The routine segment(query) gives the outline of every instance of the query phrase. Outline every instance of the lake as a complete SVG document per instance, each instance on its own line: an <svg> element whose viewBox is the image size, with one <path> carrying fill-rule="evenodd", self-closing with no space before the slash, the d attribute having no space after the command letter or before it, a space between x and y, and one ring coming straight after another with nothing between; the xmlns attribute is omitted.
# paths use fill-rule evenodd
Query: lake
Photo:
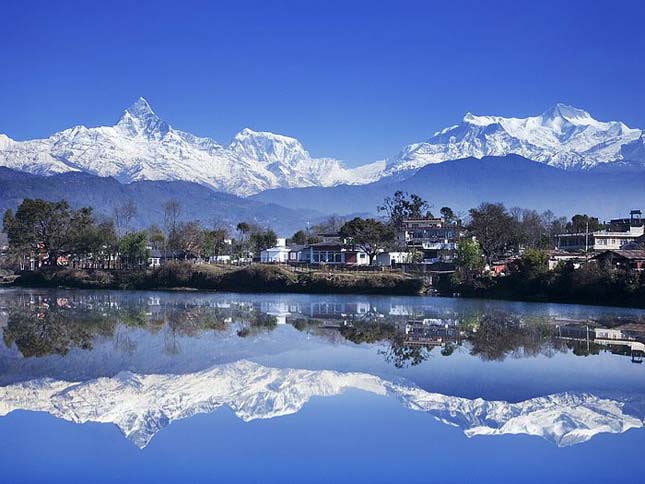
<svg viewBox="0 0 645 484"><path fill-rule="evenodd" d="M3 482L501 482L645 482L641 465L645 436L645 310L422 297L221 294L193 292L136 292L0 289L0 474Z"/></svg>

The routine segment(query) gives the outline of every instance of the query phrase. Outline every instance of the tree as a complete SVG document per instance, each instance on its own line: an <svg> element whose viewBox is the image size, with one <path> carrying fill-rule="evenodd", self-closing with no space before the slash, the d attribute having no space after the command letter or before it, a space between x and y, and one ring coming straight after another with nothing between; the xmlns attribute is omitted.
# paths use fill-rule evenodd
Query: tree
<svg viewBox="0 0 645 484"><path fill-rule="evenodd" d="M323 221L318 223L311 227L311 229L307 231L311 234L330 234L337 233L340 229L347 219L335 214L328 217Z"/></svg>
<svg viewBox="0 0 645 484"><path fill-rule="evenodd" d="M249 223L245 222L241 222L237 224L236 228L240 235L240 240L245 240L247 235L251 232L251 227Z"/></svg>
<svg viewBox="0 0 645 484"><path fill-rule="evenodd" d="M130 232L121 239L119 243L119 251L123 259L125 259L126 265L134 264L141 265L148 256L147 241L147 234L144 230L139 232Z"/></svg>
<svg viewBox="0 0 645 484"><path fill-rule="evenodd" d="M17 209L15 214L10 210L6 211L3 219L4 227L8 235L10 246L18 251L29 254L46 254L48 265L57 265L58 257L70 247L70 226L72 218L72 213L66 201L51 202L40 199L25 199Z"/></svg>
<svg viewBox="0 0 645 484"><path fill-rule="evenodd" d="M572 217L570 222L567 225L567 231L571 233L589 233L603 229L604 225L600 223L598 218L587 215L576 214Z"/></svg>
<svg viewBox="0 0 645 484"><path fill-rule="evenodd" d="M302 230L298 230L298 231L294 233L290 239L291 242L295 244L302 245L303 245L307 244L308 238L307 234L306 232Z"/></svg>
<svg viewBox="0 0 645 484"><path fill-rule="evenodd" d="M457 217L456 215L450 207L445 206L440 209L440 213L447 223L450 224L457 223Z"/></svg>
<svg viewBox="0 0 645 484"><path fill-rule="evenodd" d="M114 219L117 230L119 234L123 235L128 234L132 220L137 214L137 207L134 201L128 200L120 205L114 208Z"/></svg>
<svg viewBox="0 0 645 484"><path fill-rule="evenodd" d="M375 256L395 240L395 233L392 226L371 218L365 219L357 217L342 226L340 230L341 237L351 239L352 243L368 254L371 265Z"/></svg>
<svg viewBox="0 0 645 484"><path fill-rule="evenodd" d="M255 231L251 234L249 242L250 242L252 248L256 253L267 249L276 245L277 241L277 235L273 230L269 229L265 231Z"/></svg>
<svg viewBox="0 0 645 484"><path fill-rule="evenodd" d="M204 239L204 231L199 222L195 221L181 224L178 231L178 236L179 248L184 252L185 258L190 255L197 256L201 255Z"/></svg>
<svg viewBox="0 0 645 484"><path fill-rule="evenodd" d="M457 243L455 262L457 266L457 270L460 278L468 282L472 281L474 275L481 272L484 266L483 254L480 246L478 242L474 240L465 238Z"/></svg>
<svg viewBox="0 0 645 484"><path fill-rule="evenodd" d="M415 194L408 195L408 192L396 191L392 197L386 197L382 205L377 208L379 212L386 212L391 224L398 229L402 224L404 219L411 218L432 218L433 214L431 213L429 204L419 196Z"/></svg>
<svg viewBox="0 0 645 484"><path fill-rule="evenodd" d="M475 236L481 248L489 262L502 255L512 247L517 241L518 235L517 222L508 212L504 205L499 203L482 203L476 208L470 209L469 214L471 219L468 228L471 234Z"/></svg>
<svg viewBox="0 0 645 484"><path fill-rule="evenodd" d="M216 257L222 254L226 247L227 231L223 228L217 228L204 232L203 252L206 257Z"/></svg>
<svg viewBox="0 0 645 484"><path fill-rule="evenodd" d="M163 249L164 245L165 245L166 239L164 232L160 227L156 225L152 225L147 229L148 235L148 239L153 249L159 250Z"/></svg>
<svg viewBox="0 0 645 484"><path fill-rule="evenodd" d="M178 229L179 217L181 213L181 205L179 201L175 199L171 199L164 204L164 226L166 233L166 245L168 249L175 250L179 248Z"/></svg>

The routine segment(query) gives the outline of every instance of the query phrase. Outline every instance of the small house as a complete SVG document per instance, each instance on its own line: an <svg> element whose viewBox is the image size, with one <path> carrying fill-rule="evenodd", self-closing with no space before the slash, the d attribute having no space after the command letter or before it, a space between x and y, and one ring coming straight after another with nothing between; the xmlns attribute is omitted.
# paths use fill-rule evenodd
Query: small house
<svg viewBox="0 0 645 484"><path fill-rule="evenodd" d="M645 250L607 250L593 257L592 260L604 264L635 271L641 271L645 270Z"/></svg>

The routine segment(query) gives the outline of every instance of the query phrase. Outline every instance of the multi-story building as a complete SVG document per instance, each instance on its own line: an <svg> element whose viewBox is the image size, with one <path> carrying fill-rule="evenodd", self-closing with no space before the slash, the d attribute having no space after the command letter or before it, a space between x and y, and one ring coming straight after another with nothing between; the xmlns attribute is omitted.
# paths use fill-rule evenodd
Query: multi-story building
<svg viewBox="0 0 645 484"><path fill-rule="evenodd" d="M427 219L423 218L415 219L405 219L400 229L397 234L397 239L400 246L405 247L410 251L415 251L421 253L424 262L437 262L442 261L449 262L453 260L455 255L457 241L460 235L460 228L455 224L446 222L444 218L433 218Z"/></svg>
<svg viewBox="0 0 645 484"><path fill-rule="evenodd" d="M618 250L629 244L634 242L645 234L645 221L640 210L631 210L629 218L614 219L609 222L607 229L598 231L584 233L560 234L557 235L557 249L569 251L591 250L595 251L612 250Z"/></svg>

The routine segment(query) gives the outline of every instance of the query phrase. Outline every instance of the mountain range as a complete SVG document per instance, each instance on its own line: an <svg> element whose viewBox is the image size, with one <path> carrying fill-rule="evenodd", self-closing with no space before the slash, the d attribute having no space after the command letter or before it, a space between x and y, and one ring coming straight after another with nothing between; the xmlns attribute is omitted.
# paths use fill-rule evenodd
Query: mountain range
<svg viewBox="0 0 645 484"><path fill-rule="evenodd" d="M572 216L577 213L591 213L606 220L628 215L630 210L645 207L645 170L609 169L595 168L581 171L564 170L512 154L500 157L468 158L427 165L402 179L396 176L390 176L366 185L343 185L325 188L315 187L267 190L251 197L264 203L276 203L294 209L311 209L322 207L329 213L365 212L374 213L377 206L381 205L384 198L399 190L420 195L432 205L432 209L436 214L442 206L449 206L458 213L463 212L484 202L502 202L508 207L516 206L535 209L540 211L551 210L558 215Z"/></svg>
<svg viewBox="0 0 645 484"><path fill-rule="evenodd" d="M137 447L144 448L159 431L174 421L227 406L245 422L257 419L268 419L296 413L313 397L331 397L351 388L396 399L406 408L427 413L439 421L462 429L467 436L517 434L539 436L559 446L569 446L584 442L601 433L619 433L644 426L641 400L615 399L586 394L564 393L538 397L516 403L463 398L431 393L412 385L391 382L366 373L347 373L325 370L282 369L266 367L249 361L241 360L189 374L138 374L126 371L116 375L82 382L41 379L0 387L0 417L17 410L45 412L58 418L77 423L94 422L115 424Z"/></svg>
<svg viewBox="0 0 645 484"><path fill-rule="evenodd" d="M344 183L372 181L384 163L378 163L350 170L336 160L329 158L312 158L299 141L290 137L244 129L235 136L228 146L222 146L210 138L200 137L175 129L157 116L145 99L141 98L126 110L114 126L89 128L78 126L56 133L48 138L18 142L0 133L0 166L42 175L49 175L67 172L83 172L104 177L113 177L123 183L143 180L190 181L221 191L244 196L270 188L283 187L328 186Z"/></svg>
<svg viewBox="0 0 645 484"><path fill-rule="evenodd" d="M24 198L39 198L55 201L65 199L74 208L91 206L99 219L112 217L115 209L130 201L136 202L137 213L132 221L132 227L145 228L153 224L164 226L164 204L170 200L177 200L181 206L178 221L198 220L206 227L220 226L232 229L241 221L251 222L270 227L282 234L290 234L310 223L315 223L323 218L321 213L304 209L291 209L270 203L266 203L212 190L200 184L184 181L138 181L127 184L120 183L114 178L97 176L79 172L62 173L49 176L36 175L0 167L0 213L7 209L15 209Z"/></svg>
<svg viewBox="0 0 645 484"><path fill-rule="evenodd" d="M124 112L115 125L103 127L74 126L44 139L16 141L0 133L0 166L41 175L50 175L68 172L82 172L104 177L113 177L123 183L145 180L189 181L220 191L243 196L253 195L268 189L368 184L381 180L408 178L424 167L458 159L470 159L472 163L489 156L501 157L514 154L533 161L570 171L592 171L601 167L610 171L624 170L645 172L645 136L643 130L629 127L618 121L605 122L596 120L586 111L559 103L540 115L522 118L466 114L461 123L439 131L425 141L408 145L396 156L352 169L334 158L313 158L299 141L291 137L246 129L241 130L228 145L222 145L210 138L197 136L174 128L158 116L144 98L140 98Z"/></svg>

